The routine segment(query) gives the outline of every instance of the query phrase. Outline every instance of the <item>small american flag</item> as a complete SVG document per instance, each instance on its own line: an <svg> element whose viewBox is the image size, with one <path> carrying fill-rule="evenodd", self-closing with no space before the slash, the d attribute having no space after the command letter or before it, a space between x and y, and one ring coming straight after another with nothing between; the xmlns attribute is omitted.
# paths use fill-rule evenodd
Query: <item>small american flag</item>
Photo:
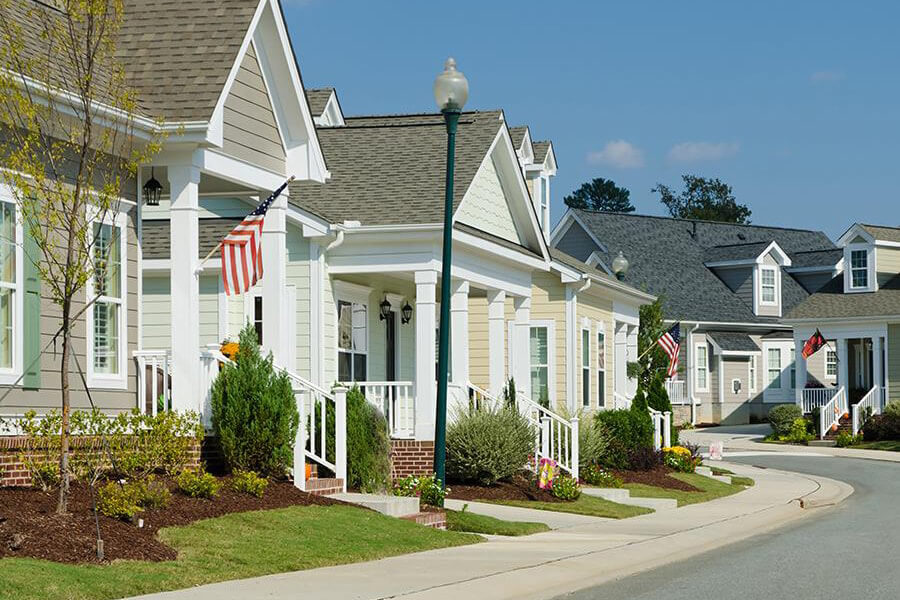
<svg viewBox="0 0 900 600"><path fill-rule="evenodd" d="M292 177L276 190L249 214L221 242L221 261L223 288L227 296L248 292L263 276L262 247L262 234L265 215L270 206L293 179Z"/></svg>
<svg viewBox="0 0 900 600"><path fill-rule="evenodd" d="M680 348L680 323L676 323L657 340L657 344L661 347L670 358L670 362L667 374L670 378L677 373L678 361L678 356Z"/></svg>

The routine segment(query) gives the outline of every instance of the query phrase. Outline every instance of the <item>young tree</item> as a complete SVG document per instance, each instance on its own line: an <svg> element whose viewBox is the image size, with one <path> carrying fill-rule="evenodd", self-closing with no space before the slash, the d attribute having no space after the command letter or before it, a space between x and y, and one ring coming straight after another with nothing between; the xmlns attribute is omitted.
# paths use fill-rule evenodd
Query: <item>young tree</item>
<svg viewBox="0 0 900 600"><path fill-rule="evenodd" d="M661 412L671 412L672 408L664 383L669 365L669 357L656 342L668 328L663 321L662 299L658 298L653 303L641 307L639 313L638 350L638 360L627 365L628 374L638 380L638 387L635 398L635 402ZM677 433L673 421L671 439L673 445L677 443Z"/></svg>
<svg viewBox="0 0 900 600"><path fill-rule="evenodd" d="M118 228L102 228L102 223L113 223L119 211L120 198L135 190L137 167L158 150L159 142L152 135L139 143L135 135L136 98L126 81L124 70L116 56L116 45L124 9L122 0L59 0L51 5L0 0L0 59L3 69L0 76L0 150L4 167L2 178L15 196L20 221L31 252L25 258L36 266L42 285L42 294L57 306L59 362L62 416L59 464L61 482L57 512L66 513L69 487L70 373L73 345L72 330L88 310L97 310L101 305L80 300L90 282L98 295L120 280L119 263L125 258L112 254L118 245Z"/></svg>
<svg viewBox="0 0 900 600"><path fill-rule="evenodd" d="M623 212L632 212L636 209L631 203L629 190L617 186L613 181L602 178L595 178L591 181L584 183L571 194L565 197L564 201L568 207L600 211Z"/></svg>
<svg viewBox="0 0 900 600"><path fill-rule="evenodd" d="M707 178L690 175L682 175L685 189L677 193L664 184L657 184L650 192L660 193L660 200L668 209L671 216L679 218L746 224L750 223L751 210L745 205L737 203L730 186L716 178Z"/></svg>

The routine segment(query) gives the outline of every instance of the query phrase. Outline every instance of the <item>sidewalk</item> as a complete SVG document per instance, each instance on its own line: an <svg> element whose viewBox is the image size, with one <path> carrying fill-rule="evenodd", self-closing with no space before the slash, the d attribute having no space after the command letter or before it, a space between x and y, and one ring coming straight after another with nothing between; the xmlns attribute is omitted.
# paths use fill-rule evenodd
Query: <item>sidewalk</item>
<svg viewBox="0 0 900 600"><path fill-rule="evenodd" d="M493 539L476 545L418 553L369 562L220 583L185 590L142 596L143 600L234 600L250 598L285 599L376 599L397 597L436 600L469 597L481 600L535 598L550 598L696 555L774 529L795 520L814 515L852 494L851 486L829 479L726 463L734 473L755 478L756 485L741 493L705 503L623 520L581 524L523 538ZM801 497L808 508L801 509Z"/></svg>
<svg viewBox="0 0 900 600"><path fill-rule="evenodd" d="M708 447L711 442L719 441L723 442L727 460L729 454L734 456L736 451L752 451L756 453L785 453L799 455L820 456L865 459L892 462L900 462L900 452L876 450L828 447L812 447L797 445L763 443L762 439L771 431L767 423L762 425L724 426L682 431L678 434L681 440Z"/></svg>

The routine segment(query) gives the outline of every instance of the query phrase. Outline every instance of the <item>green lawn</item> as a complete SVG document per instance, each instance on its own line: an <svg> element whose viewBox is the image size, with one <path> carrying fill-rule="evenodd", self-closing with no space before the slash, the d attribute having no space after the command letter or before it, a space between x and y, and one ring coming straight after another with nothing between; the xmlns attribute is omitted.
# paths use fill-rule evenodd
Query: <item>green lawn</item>
<svg viewBox="0 0 900 600"><path fill-rule="evenodd" d="M481 540L479 536L426 528L408 521L387 517L371 511L345 506L298 506L282 509L233 514L160 531L160 539L180 551L177 561L155 562L121 561L108 566L70 565L31 559L0 559L0 598L22 600L79 600L110 599L188 587L219 581L363 561L437 548L470 544Z"/></svg>
<svg viewBox="0 0 900 600"><path fill-rule="evenodd" d="M850 446L850 448L857 449L864 449L900 452L900 441L894 440L884 440L878 441L863 442Z"/></svg>
<svg viewBox="0 0 900 600"><path fill-rule="evenodd" d="M727 484L699 474L691 473L671 473L670 476L690 484L699 489L700 491L691 492L667 488L663 488L635 483L625 484L625 488L631 490L632 497L664 498L673 498L677 500L679 506L703 502L734 494L746 489L746 485Z"/></svg>
<svg viewBox="0 0 900 600"><path fill-rule="evenodd" d="M734 473L727 469L713 466L709 466L710 469L713 475L719 476L720 475L731 475Z"/></svg>
<svg viewBox="0 0 900 600"><path fill-rule="evenodd" d="M652 510L647 508L620 504L600 498L582 494L577 501L569 502L550 502L518 500L493 501L494 503L533 509L568 513L617 519L623 519L653 512Z"/></svg>
<svg viewBox="0 0 900 600"><path fill-rule="evenodd" d="M545 523L533 522L507 521L484 515L475 514L469 511L459 511L446 509L448 530L455 531L510 536L520 536L543 532L550 529Z"/></svg>

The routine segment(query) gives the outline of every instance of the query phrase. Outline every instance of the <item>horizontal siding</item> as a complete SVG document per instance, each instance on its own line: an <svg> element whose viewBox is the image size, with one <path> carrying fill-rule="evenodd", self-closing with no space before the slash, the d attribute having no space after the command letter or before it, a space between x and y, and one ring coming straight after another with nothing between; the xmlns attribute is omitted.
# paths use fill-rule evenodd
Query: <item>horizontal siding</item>
<svg viewBox="0 0 900 600"><path fill-rule="evenodd" d="M615 386L615 333L614 320L612 316L612 301L589 294L582 294L577 297L575 334L576 352L574 369L576 370L576 394L575 405L581 407L583 403L582 350L582 328L585 317L591 322L591 338L590 342L591 362L591 407L596 406L597 336L596 322L602 322L604 326L605 340L605 404L607 408L613 405Z"/></svg>
<svg viewBox="0 0 900 600"><path fill-rule="evenodd" d="M892 401L900 401L900 324L892 324L888 326L887 353L887 363L888 387L889 399Z"/></svg>
<svg viewBox="0 0 900 600"><path fill-rule="evenodd" d="M294 339L296 360L294 367L297 373L306 378L311 378L310 347L312 341L310 331L310 252L309 242L296 227L292 225L288 226L287 243L286 280L288 285L293 285L295 289L295 305L292 309L296 325L296 339Z"/></svg>
<svg viewBox="0 0 900 600"><path fill-rule="evenodd" d="M554 323L554 339L549 342L553 345L554 375L554 381L549 384L554 388L556 405L567 405L566 384L565 323L565 286L561 282L559 278L551 273L539 273L532 275L532 282L531 319L550 321Z"/></svg>
<svg viewBox="0 0 900 600"><path fill-rule="evenodd" d="M143 282L143 349L171 349L171 299L168 275L146 275ZM205 275L200 278L199 285L200 296L199 311L200 346L219 342L219 308L218 304L219 282L219 275Z"/></svg>
<svg viewBox="0 0 900 600"><path fill-rule="evenodd" d="M890 248L878 247L876 251L876 261L877 277L879 285L882 285L892 278L900 274L900 249Z"/></svg>

